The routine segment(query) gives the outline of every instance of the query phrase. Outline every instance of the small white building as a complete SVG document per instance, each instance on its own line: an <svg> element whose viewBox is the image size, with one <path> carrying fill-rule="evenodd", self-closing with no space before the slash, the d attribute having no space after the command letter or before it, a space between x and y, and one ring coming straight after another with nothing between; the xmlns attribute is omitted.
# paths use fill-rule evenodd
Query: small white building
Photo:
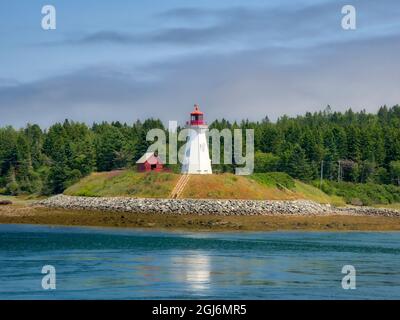
<svg viewBox="0 0 400 320"><path fill-rule="evenodd" d="M189 138L186 144L185 152L181 170L182 174L212 174L211 163L208 147L207 136L208 127L204 121L204 114L199 110L199 106L195 104L194 110L190 115L190 120L187 124L186 128L191 129L190 131Z"/></svg>

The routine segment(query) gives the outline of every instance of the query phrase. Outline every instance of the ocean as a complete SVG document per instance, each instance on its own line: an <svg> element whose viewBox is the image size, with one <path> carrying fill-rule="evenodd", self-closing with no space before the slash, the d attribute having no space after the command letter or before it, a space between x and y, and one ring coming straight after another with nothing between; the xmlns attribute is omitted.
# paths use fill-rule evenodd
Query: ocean
<svg viewBox="0 0 400 320"><path fill-rule="evenodd" d="M126 229L82 227L65 227L26 225L0 225L0 299L308 299L400 299L400 232L227 232L214 233L172 232ZM48 274L42 274L42 268L47 265L54 266L56 289L43 289L42 281ZM355 277L350 280L356 289L343 289L341 280L347 275L341 271L345 265L354 267Z"/></svg>

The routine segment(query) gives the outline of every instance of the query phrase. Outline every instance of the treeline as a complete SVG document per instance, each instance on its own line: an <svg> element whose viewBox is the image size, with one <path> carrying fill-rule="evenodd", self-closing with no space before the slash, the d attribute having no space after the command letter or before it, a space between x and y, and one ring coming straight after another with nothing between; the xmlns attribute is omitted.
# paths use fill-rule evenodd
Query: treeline
<svg viewBox="0 0 400 320"><path fill-rule="evenodd" d="M262 122L243 121L239 124L235 123L231 124L227 120L215 121L211 126L219 129L227 128L253 128L255 133L255 172L283 171L295 178L307 181L321 178L321 170L323 179L361 183L372 182L382 184L400 184L400 105L391 108L381 107L376 115L363 111L355 113L350 109L344 113L338 112L333 112L329 106L323 111L315 113L307 113L303 116L298 116L294 118L283 116L275 123L270 122L267 116ZM220 165L220 171L230 170L229 166Z"/></svg>
<svg viewBox="0 0 400 320"><path fill-rule="evenodd" d="M363 182L372 182L382 184L400 184L400 105L391 108L383 107L375 114L369 114L364 111L355 113L351 109L344 113L334 112L328 107L323 111L293 118L283 116L275 123L270 122L267 117L259 122L244 121L231 123L223 119L212 123L209 127L220 129L251 128L255 130L255 172L284 171L293 177L307 181L319 179L322 171L324 179L335 181ZM160 120L149 119L143 122L138 121L130 125L117 122L88 125L67 120L63 123L58 123L45 130L36 125L29 125L19 130L9 127L0 128L0 193L13 194L29 193L44 194L59 193L82 177L94 171L107 171L131 166L147 149L150 144L145 138L148 131L153 128L165 129ZM215 165L213 169L220 172L233 171L235 165Z"/></svg>
<svg viewBox="0 0 400 320"><path fill-rule="evenodd" d="M27 125L24 129L16 130L11 127L0 128L0 193L16 195L23 193L32 193L49 195L61 192L84 176L94 171L106 171L129 166L146 151L150 143L146 141L146 132L152 128L163 128L163 124L158 120L149 119L143 122L138 121L131 126L118 122L94 124L90 127L83 123L79 123L66 120L62 123L57 123L44 131L37 125Z"/></svg>

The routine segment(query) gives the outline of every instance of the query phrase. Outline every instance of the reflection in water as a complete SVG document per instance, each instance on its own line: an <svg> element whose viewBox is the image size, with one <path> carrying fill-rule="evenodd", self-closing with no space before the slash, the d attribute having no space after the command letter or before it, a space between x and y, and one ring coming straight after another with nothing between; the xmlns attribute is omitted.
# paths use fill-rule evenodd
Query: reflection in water
<svg viewBox="0 0 400 320"><path fill-rule="evenodd" d="M399 267L400 263L400 233L298 233L294 232L272 233L229 233L186 234L82 228L67 228L36 226L0 225L0 299L196 299L396 299L400 297ZM42 263L53 264L57 267L57 290L51 292L39 290L41 275L37 265ZM357 270L357 290L343 290L341 286L342 268L346 264L353 264Z"/></svg>
<svg viewBox="0 0 400 320"><path fill-rule="evenodd" d="M204 291L208 289L210 284L210 270L211 268L210 257L205 254L207 253L200 251L193 251L184 256L173 256L171 259L173 264L177 265L177 272L176 276L177 280L185 283L191 290L199 292L200 291Z"/></svg>

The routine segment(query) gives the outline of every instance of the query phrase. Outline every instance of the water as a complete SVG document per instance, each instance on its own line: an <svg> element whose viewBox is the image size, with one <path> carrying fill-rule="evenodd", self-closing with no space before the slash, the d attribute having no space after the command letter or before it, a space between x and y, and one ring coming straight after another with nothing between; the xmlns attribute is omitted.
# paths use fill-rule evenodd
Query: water
<svg viewBox="0 0 400 320"><path fill-rule="evenodd" d="M22 225L0 225L0 299L373 299L400 299L400 233L391 232L379 233L366 232L338 233L299 232L245 233L180 233L98 228L55 227ZM56 267L57 290L43 290L41 286L42 277L41 270L46 263ZM357 268L356 290L345 290L341 288L342 266L350 264Z"/></svg>

